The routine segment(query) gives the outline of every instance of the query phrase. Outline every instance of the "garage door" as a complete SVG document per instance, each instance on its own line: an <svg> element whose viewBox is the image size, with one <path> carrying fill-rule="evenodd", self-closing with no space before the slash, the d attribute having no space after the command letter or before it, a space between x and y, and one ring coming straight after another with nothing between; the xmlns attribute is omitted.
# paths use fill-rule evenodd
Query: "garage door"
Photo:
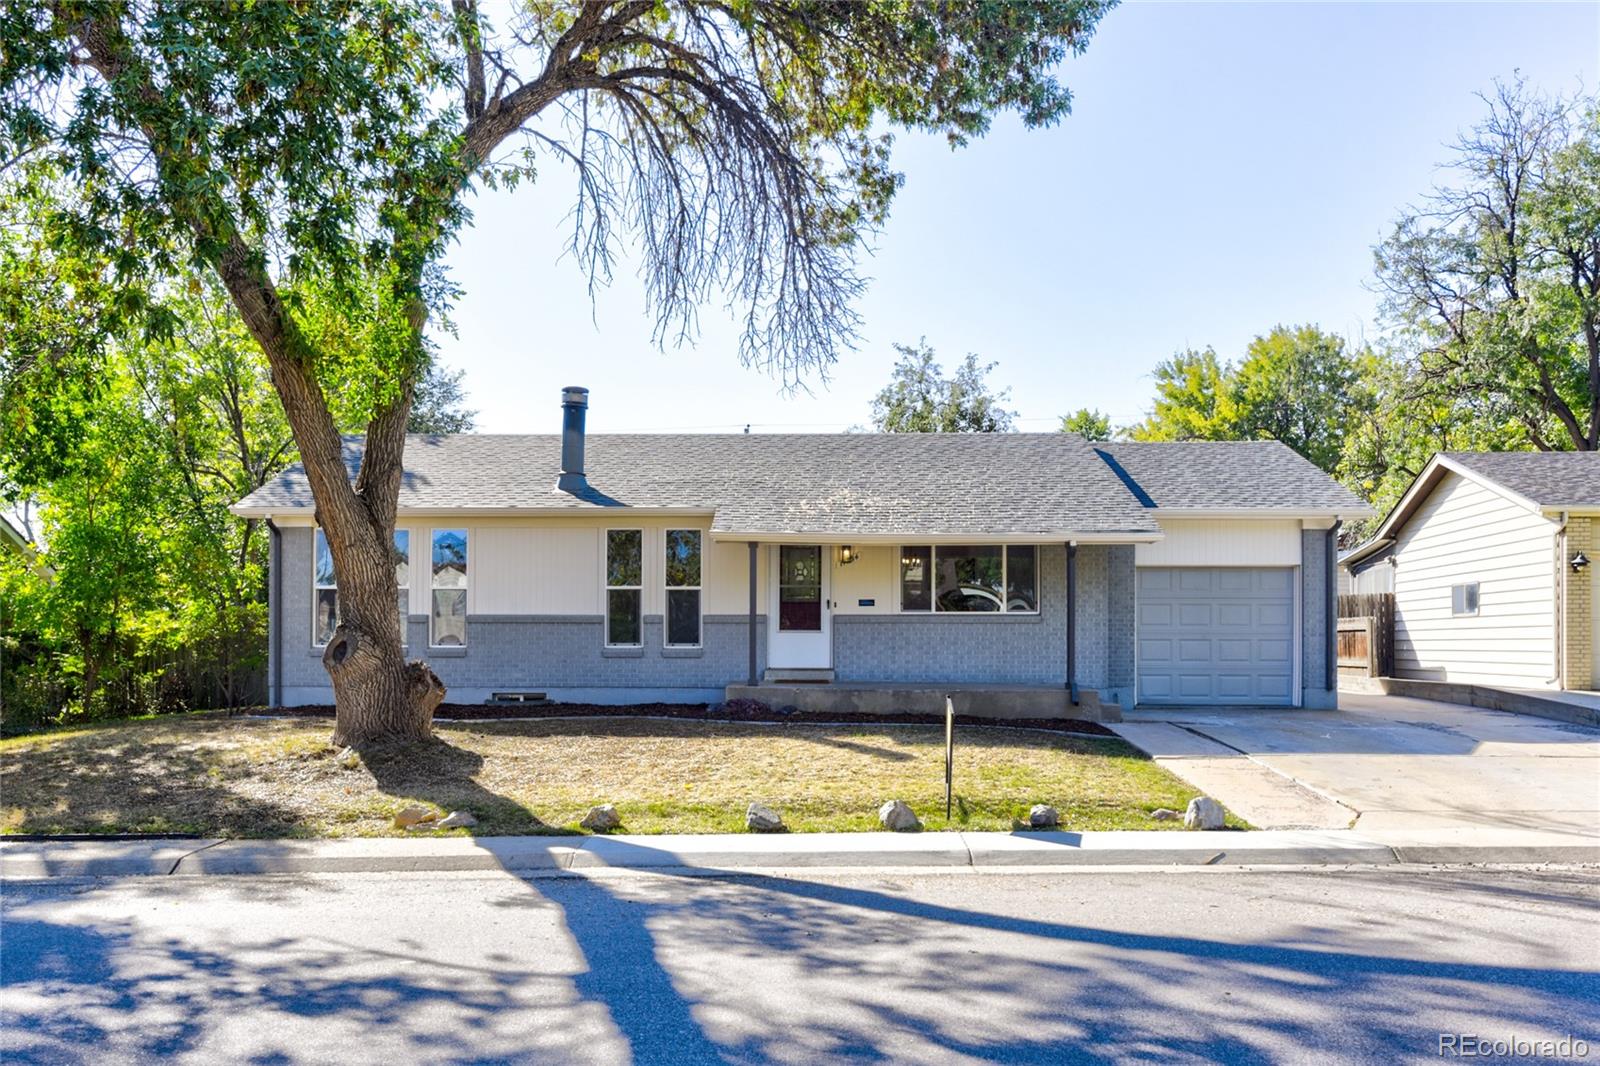
<svg viewBox="0 0 1600 1066"><path fill-rule="evenodd" d="M1293 702L1293 569L1191 568L1139 568L1137 604L1138 698L1141 703L1289 705Z"/></svg>

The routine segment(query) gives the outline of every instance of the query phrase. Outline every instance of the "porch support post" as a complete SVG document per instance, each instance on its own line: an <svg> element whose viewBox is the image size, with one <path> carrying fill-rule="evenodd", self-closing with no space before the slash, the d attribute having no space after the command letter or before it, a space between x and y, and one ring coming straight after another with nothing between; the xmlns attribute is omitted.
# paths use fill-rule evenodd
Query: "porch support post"
<svg viewBox="0 0 1600 1066"><path fill-rule="evenodd" d="M1079 700L1076 672L1076 621L1077 577L1076 572L1077 544L1069 541L1066 546L1067 554L1067 619L1066 623L1067 635L1067 684L1072 705L1078 706Z"/></svg>
<svg viewBox="0 0 1600 1066"><path fill-rule="evenodd" d="M757 666L758 650L757 609L758 559L758 543L752 540L748 545L749 571L748 663L748 684L755 687L758 683L758 670Z"/></svg>

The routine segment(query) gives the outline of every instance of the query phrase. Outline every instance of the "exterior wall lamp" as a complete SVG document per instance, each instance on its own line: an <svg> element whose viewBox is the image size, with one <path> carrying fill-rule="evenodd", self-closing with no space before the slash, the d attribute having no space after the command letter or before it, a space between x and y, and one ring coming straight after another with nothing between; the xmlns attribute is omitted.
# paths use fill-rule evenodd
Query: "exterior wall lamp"
<svg viewBox="0 0 1600 1066"><path fill-rule="evenodd" d="M839 561L841 565L848 565L854 563L860 557L851 545L841 545L839 552Z"/></svg>
<svg viewBox="0 0 1600 1066"><path fill-rule="evenodd" d="M1574 555L1570 561L1571 570L1576 573L1581 571L1590 565L1590 560L1580 548Z"/></svg>

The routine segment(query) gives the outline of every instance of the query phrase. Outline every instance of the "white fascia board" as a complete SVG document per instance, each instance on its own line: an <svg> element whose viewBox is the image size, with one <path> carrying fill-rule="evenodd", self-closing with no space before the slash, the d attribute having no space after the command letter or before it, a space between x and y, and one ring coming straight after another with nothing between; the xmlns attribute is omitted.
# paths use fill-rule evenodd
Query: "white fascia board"
<svg viewBox="0 0 1600 1066"><path fill-rule="evenodd" d="M1202 519L1316 520L1336 520L1375 517L1377 512L1369 506L1361 505L1355 507L1317 510L1294 507L1211 509L1193 508L1189 509L1161 507L1154 510L1158 521L1164 518L1175 520Z"/></svg>
<svg viewBox="0 0 1600 1066"><path fill-rule="evenodd" d="M1061 544L1070 542L1082 545L1153 543L1164 539L1164 534L1157 532L1081 533L1070 531L1025 533L990 533L982 532L948 533L915 532L901 533L871 533L739 531L713 529L709 532L713 541L728 542L756 542L778 544L876 544L881 545L930 544L960 545L975 544Z"/></svg>

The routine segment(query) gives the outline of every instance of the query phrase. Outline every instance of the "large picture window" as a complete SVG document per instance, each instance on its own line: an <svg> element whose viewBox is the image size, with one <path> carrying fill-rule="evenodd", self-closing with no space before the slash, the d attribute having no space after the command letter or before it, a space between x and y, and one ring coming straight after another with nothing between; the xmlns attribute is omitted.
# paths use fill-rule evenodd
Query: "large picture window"
<svg viewBox="0 0 1600 1066"><path fill-rule="evenodd" d="M1036 613L1038 609L1037 547L1032 545L926 545L903 547L901 556L900 595L901 611L929 611L939 613Z"/></svg>
<svg viewBox="0 0 1600 1066"><path fill-rule="evenodd" d="M611 646L633 647L642 645L642 588L643 532L638 529L615 529L606 531L606 645Z"/></svg>
<svg viewBox="0 0 1600 1066"><path fill-rule="evenodd" d="M468 535L466 529L437 529L432 532L431 557L431 587L430 644L436 647L464 647L466 643L467 598L469 578Z"/></svg>
<svg viewBox="0 0 1600 1066"><path fill-rule="evenodd" d="M665 644L672 647L696 647L701 644L702 576L702 533L697 530L667 530L665 538L665 591L666 599Z"/></svg>
<svg viewBox="0 0 1600 1066"><path fill-rule="evenodd" d="M340 619L336 582L331 556L325 533L320 527L315 532L313 576L313 641L316 646L325 646L331 639ZM409 610L409 530L397 529L394 533L401 645L407 642Z"/></svg>

